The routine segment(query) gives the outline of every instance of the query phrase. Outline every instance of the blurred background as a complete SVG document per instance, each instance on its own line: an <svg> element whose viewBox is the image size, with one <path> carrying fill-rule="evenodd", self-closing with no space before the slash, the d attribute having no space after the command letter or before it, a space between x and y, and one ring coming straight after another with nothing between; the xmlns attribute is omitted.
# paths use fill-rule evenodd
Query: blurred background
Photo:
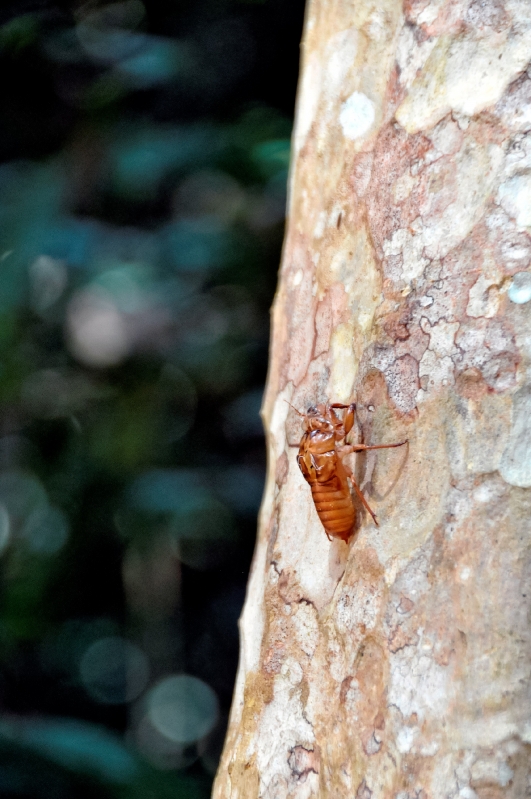
<svg viewBox="0 0 531 799"><path fill-rule="evenodd" d="M269 319L282 242L290 139L304 0L127 0L117 3L4 0L0 12L0 632L0 797L56 799L111 797L148 799L208 797L224 737L238 657L237 621L243 601L264 477L265 453L259 410L267 366Z"/></svg>

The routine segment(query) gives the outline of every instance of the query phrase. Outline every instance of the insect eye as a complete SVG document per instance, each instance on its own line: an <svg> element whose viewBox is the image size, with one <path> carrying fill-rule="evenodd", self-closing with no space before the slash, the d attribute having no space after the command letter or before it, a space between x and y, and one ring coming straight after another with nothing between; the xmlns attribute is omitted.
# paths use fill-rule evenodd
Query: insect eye
<svg viewBox="0 0 531 799"><path fill-rule="evenodd" d="M310 406L307 411L308 416L309 415L313 415L317 414L317 408L314 406Z"/></svg>

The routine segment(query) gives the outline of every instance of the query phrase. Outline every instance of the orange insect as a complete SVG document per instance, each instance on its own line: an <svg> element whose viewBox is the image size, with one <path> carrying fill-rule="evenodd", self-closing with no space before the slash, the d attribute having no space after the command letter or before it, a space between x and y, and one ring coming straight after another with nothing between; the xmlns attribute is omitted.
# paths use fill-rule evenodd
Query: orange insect
<svg viewBox="0 0 531 799"><path fill-rule="evenodd" d="M351 453L379 449L400 447L407 441L391 444L385 444L369 446L361 444L347 444L345 439L353 427L356 407L355 403L348 405L337 403L327 403L310 407L305 415L296 411L304 419L305 431L301 440L297 460L303 476L310 485L315 506L328 538L338 538L347 542L353 533L356 513L348 481L377 526L377 520L356 482L352 469L343 462L343 457ZM343 419L339 417L336 409L344 410Z"/></svg>

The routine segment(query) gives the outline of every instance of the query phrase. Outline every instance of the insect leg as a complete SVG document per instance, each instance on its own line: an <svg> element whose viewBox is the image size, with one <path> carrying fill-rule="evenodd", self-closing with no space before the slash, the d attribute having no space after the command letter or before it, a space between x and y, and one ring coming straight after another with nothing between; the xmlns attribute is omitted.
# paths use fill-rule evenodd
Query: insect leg
<svg viewBox="0 0 531 799"><path fill-rule="evenodd" d="M343 464L345 469L346 470L352 485L361 502L372 518L374 522L377 527L379 526L376 516L370 507L356 481L353 471L348 464Z"/></svg>
<svg viewBox="0 0 531 799"><path fill-rule="evenodd" d="M347 405L339 403L332 403L329 407L333 409L337 408L340 409L345 409L346 411L343 418L343 426L345 431L345 435L348 435L354 424L356 404L354 403Z"/></svg>
<svg viewBox="0 0 531 799"><path fill-rule="evenodd" d="M394 448L399 447L409 442L407 439L401 442L391 444L373 445L368 446L364 445L356 444L358 445L352 445L355 447L355 451L362 451L387 448Z"/></svg>
<svg viewBox="0 0 531 799"><path fill-rule="evenodd" d="M343 429L344 435L338 436L338 440L346 437L353 427L354 423L356 404L352 403L348 405L339 403L332 403L328 406L335 413L335 409L341 409L346 410L341 425Z"/></svg>
<svg viewBox="0 0 531 799"><path fill-rule="evenodd" d="M356 406L353 402L348 408L344 416L343 422L346 436L351 431L354 425L355 413Z"/></svg>
<svg viewBox="0 0 531 799"><path fill-rule="evenodd" d="M391 448L395 448L403 445L409 442L406 440L398 443L377 445L367 445L357 444L345 445L341 447L341 454L349 454L353 452L372 450L378 449Z"/></svg>

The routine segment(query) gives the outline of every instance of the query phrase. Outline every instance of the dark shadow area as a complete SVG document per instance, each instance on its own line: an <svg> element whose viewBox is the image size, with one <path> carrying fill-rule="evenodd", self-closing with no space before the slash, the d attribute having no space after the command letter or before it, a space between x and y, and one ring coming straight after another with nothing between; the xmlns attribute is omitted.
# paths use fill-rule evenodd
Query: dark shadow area
<svg viewBox="0 0 531 799"><path fill-rule="evenodd" d="M304 3L278 0L126 0L118 2L5 2L0 10L0 558L0 797L45 799L207 797L217 765L230 706L238 655L237 629L256 532L256 517L263 489L265 454L259 410L267 366L270 306L275 288L284 226L285 195Z"/></svg>

